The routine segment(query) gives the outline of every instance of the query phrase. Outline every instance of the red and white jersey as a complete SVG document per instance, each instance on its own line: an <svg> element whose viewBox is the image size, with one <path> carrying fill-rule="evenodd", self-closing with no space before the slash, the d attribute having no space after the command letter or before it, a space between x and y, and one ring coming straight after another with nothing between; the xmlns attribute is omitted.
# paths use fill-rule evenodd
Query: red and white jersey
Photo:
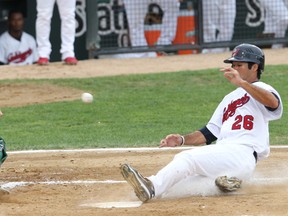
<svg viewBox="0 0 288 216"><path fill-rule="evenodd" d="M281 117L283 110L282 102L279 93L271 86L262 82L256 82L252 84L276 94L280 103L278 108L272 111L256 100L242 88L238 88L229 94L225 96L215 111L207 125L207 127L217 139L217 144L227 144L231 145L235 144L248 145L252 147L258 154L258 159L268 156L270 151L269 144L269 127L268 125L269 121L278 119Z"/></svg>
<svg viewBox="0 0 288 216"><path fill-rule="evenodd" d="M23 32L21 37L21 41L18 40L14 38L6 31L0 37L0 62L3 62L4 64L17 65L25 65L32 64L38 60L38 56L36 48L36 42L34 38L30 35L24 32Z"/></svg>

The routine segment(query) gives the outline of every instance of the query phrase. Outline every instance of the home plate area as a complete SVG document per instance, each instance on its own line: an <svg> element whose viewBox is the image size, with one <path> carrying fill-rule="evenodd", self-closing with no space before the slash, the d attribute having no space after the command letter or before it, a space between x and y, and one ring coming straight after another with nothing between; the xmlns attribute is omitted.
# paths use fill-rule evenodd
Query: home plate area
<svg viewBox="0 0 288 216"><path fill-rule="evenodd" d="M87 207L104 208L133 208L138 207L142 205L142 202L140 201L132 201L128 202L129 201L125 202L111 202L95 203L88 203L80 205L83 207Z"/></svg>
<svg viewBox="0 0 288 216"><path fill-rule="evenodd" d="M164 149L153 148L143 149L107 149L48 151L9 152L9 157L0 170L0 183L3 189L9 190L11 194L0 196L0 203L1 215L67 215L71 216L88 215L173 215L261 215L287 215L288 209L287 203L288 197L288 187L287 148L278 146L271 149L271 154L269 158L258 163L255 173L251 181L245 183L239 191L228 195L219 193L211 182L200 181L192 186L184 181L161 199L154 199L146 203L141 203L135 195L133 190L123 179L119 171L120 164L129 163L145 176L154 174L173 159L174 155L186 148Z"/></svg>

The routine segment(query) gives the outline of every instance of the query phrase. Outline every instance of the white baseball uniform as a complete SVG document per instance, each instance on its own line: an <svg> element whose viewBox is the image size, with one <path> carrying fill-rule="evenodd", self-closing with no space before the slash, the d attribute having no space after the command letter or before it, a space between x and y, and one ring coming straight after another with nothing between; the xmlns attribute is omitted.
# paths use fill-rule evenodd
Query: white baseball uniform
<svg viewBox="0 0 288 216"><path fill-rule="evenodd" d="M135 47L140 46L148 46L145 36L144 29L144 20L146 15L148 11L148 5L152 3L158 4L164 12L164 16L162 21L160 38L159 36L157 43L159 45L170 45L175 37L177 28L177 21L179 8L179 4L178 0L142 0L138 1L132 0L124 0L125 8L127 16L130 34L131 45Z"/></svg>
<svg viewBox="0 0 288 216"><path fill-rule="evenodd" d="M260 0L260 2L263 6L265 10L265 25L263 34L264 33L273 33L275 34L275 38L284 38L287 29L288 23L288 0L272 0L274 1L268 0ZM283 47L283 45L276 45L271 47Z"/></svg>
<svg viewBox="0 0 288 216"><path fill-rule="evenodd" d="M203 20L203 34L204 42L212 42L231 41L233 36L234 30L234 25L236 14L236 0L202 0L203 8L202 12ZM215 49L205 49L204 53L205 52L219 52L228 51L227 48L217 48ZM215 33L218 31L218 34Z"/></svg>
<svg viewBox="0 0 288 216"><path fill-rule="evenodd" d="M32 64L38 60L38 58L35 39L30 35L24 32L22 33L21 40L18 40L13 37L6 31L0 37L0 62L5 63L3 64L18 65L25 65Z"/></svg>
<svg viewBox="0 0 288 216"><path fill-rule="evenodd" d="M55 3L56 1L60 15L61 21L61 48L60 52L62 55L62 60L68 57L75 57L74 49L75 33L76 19L75 21L76 0L37 0L37 9L36 32L36 38L38 46L38 51L39 57L49 58L51 51L51 44L49 40L50 33L51 29L51 20Z"/></svg>
<svg viewBox="0 0 288 216"><path fill-rule="evenodd" d="M171 162L157 173L156 175L149 177L153 184L155 189L155 196L161 196L170 188L180 181L188 177L192 179L191 184L193 184L193 177L198 176L205 176L213 181L219 176L225 175L238 177L243 180L247 180L252 174L256 165L255 152L257 152L257 159L261 160L269 155L269 138L268 121L279 119L282 115L283 109L280 96L274 88L262 82L255 82L254 85L267 90L275 94L279 100L279 106L275 111L270 110L256 100L242 88L238 88L224 97L220 103L206 126L209 130L217 139L217 143L187 150L177 154Z"/></svg>

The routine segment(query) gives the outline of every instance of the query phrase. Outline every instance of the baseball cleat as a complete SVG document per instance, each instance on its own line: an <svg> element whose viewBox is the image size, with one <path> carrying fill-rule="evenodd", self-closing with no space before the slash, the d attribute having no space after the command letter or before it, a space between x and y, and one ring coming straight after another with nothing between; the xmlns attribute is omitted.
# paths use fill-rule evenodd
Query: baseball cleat
<svg viewBox="0 0 288 216"><path fill-rule="evenodd" d="M37 64L43 66L44 65L48 65L49 63L49 59L48 58L40 57L37 62Z"/></svg>
<svg viewBox="0 0 288 216"><path fill-rule="evenodd" d="M145 178L129 165L128 164L124 164L120 166L121 173L124 178L133 188L136 195L142 202L146 202L151 199L155 196L154 188L152 182L146 178Z"/></svg>
<svg viewBox="0 0 288 216"><path fill-rule="evenodd" d="M6 195L10 194L9 191L6 190L0 187L0 196Z"/></svg>
<svg viewBox="0 0 288 216"><path fill-rule="evenodd" d="M242 181L235 177L231 177L229 178L226 176L219 176L221 177L217 177L215 181L216 186L223 192L231 192L235 191L241 187L241 185Z"/></svg>
<svg viewBox="0 0 288 216"><path fill-rule="evenodd" d="M75 57L68 57L64 59L64 63L68 65L77 65L78 61Z"/></svg>

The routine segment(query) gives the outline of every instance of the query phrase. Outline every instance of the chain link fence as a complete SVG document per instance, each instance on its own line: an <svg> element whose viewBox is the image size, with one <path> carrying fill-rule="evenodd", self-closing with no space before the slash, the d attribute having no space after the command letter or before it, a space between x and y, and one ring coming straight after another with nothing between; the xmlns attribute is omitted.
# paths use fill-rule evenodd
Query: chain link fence
<svg viewBox="0 0 288 216"><path fill-rule="evenodd" d="M175 0L97 0L97 15L98 19L97 32L98 43L97 48L90 49L94 56L124 54L156 53L157 55L166 54L191 54L207 52L221 52L232 48L240 43L253 43L263 48L267 48L278 45L278 47L285 47L287 43L286 30L288 22L288 15L286 3L282 0L270 1L267 5L267 0L183 0L179 1ZM87 33L89 33L89 29L94 29L88 26Z"/></svg>

